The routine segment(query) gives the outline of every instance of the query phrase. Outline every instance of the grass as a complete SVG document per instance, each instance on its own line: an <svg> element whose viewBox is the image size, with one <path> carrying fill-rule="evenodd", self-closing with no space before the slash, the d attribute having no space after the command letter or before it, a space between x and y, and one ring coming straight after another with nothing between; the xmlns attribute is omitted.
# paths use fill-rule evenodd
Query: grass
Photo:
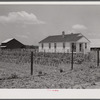
<svg viewBox="0 0 100 100"><path fill-rule="evenodd" d="M47 88L54 89L52 88L64 89L73 88L77 88L78 84L80 86L82 84L92 84L93 82L95 83L100 81L100 67L96 67L94 64L90 63L78 64L74 64L74 68L72 71L70 64L68 64L56 67L52 66L36 65L35 64L33 70L33 74L31 77L30 72L30 65L29 63L20 65L18 64L12 63L8 63L0 62L0 88L35 88L42 89ZM86 88L86 85L83 87Z"/></svg>
<svg viewBox="0 0 100 100"><path fill-rule="evenodd" d="M74 68L75 69L71 70L70 60L71 62L71 55L69 54L63 54L39 53L33 54L34 63L33 68L33 73L32 77L30 74L31 72L30 55L30 51L17 50L13 51L7 50L9 51L5 50L4 51L0 51L0 88L27 88L40 89L49 88L51 89L56 88L60 89L77 88L88 88L92 86L95 86L96 83L100 81L100 65L98 68L96 65L96 57L95 53L92 53L88 55L78 54L79 55L75 54L74 57Z"/></svg>

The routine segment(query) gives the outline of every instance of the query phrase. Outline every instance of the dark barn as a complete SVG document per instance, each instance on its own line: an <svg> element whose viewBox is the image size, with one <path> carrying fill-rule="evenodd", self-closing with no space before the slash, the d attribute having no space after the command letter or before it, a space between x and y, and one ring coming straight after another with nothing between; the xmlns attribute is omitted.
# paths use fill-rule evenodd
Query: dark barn
<svg viewBox="0 0 100 100"><path fill-rule="evenodd" d="M8 39L2 42L1 45L1 49L18 49L25 48L25 45L20 42L14 38L10 39Z"/></svg>

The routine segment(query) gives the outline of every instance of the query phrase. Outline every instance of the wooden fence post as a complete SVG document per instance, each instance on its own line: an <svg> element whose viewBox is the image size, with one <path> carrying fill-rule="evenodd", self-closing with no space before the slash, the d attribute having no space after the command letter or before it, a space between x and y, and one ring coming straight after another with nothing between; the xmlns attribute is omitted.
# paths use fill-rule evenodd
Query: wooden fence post
<svg viewBox="0 0 100 100"><path fill-rule="evenodd" d="M31 75L33 75L33 50L31 53Z"/></svg>
<svg viewBox="0 0 100 100"><path fill-rule="evenodd" d="M72 51L71 62L71 70L73 70L73 42L72 44Z"/></svg>
<svg viewBox="0 0 100 100"><path fill-rule="evenodd" d="M97 66L99 66L99 49L97 49Z"/></svg>

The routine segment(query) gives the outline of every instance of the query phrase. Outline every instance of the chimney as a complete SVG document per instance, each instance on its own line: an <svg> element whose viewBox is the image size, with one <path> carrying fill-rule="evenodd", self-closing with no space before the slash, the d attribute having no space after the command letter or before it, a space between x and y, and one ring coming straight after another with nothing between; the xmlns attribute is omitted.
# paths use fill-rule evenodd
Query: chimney
<svg viewBox="0 0 100 100"><path fill-rule="evenodd" d="M73 34L72 32L71 34Z"/></svg>
<svg viewBox="0 0 100 100"><path fill-rule="evenodd" d="M64 39L65 35L65 31L62 31L62 36Z"/></svg>

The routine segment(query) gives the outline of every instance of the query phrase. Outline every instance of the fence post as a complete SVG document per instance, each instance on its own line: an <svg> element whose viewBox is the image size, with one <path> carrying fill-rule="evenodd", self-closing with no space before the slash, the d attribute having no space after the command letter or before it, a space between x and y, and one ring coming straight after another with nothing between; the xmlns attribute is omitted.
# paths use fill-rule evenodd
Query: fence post
<svg viewBox="0 0 100 100"><path fill-rule="evenodd" d="M73 42L72 44L72 51L71 62L71 70L73 70Z"/></svg>
<svg viewBox="0 0 100 100"><path fill-rule="evenodd" d="M31 51L31 75L33 75L33 51Z"/></svg>
<svg viewBox="0 0 100 100"><path fill-rule="evenodd" d="M99 66L99 49L97 49L97 66Z"/></svg>

